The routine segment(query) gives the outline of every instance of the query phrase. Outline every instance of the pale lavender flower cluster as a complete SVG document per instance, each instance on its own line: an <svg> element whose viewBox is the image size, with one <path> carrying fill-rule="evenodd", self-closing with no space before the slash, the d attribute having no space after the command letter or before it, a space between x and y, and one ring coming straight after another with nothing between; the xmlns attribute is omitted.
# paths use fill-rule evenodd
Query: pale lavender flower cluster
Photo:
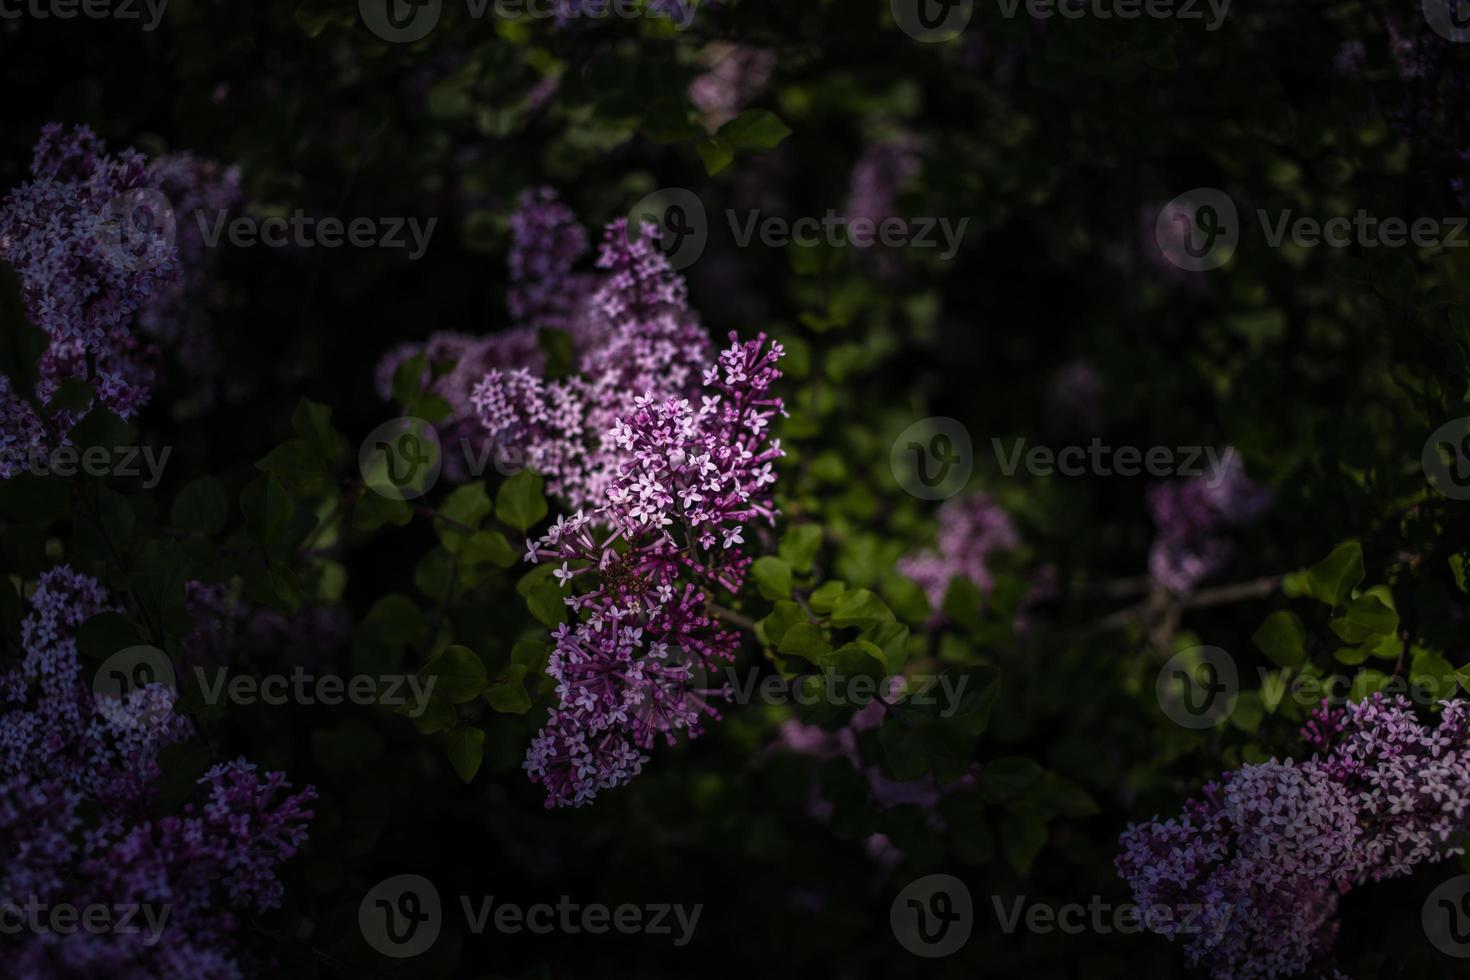
<svg viewBox="0 0 1470 980"><path fill-rule="evenodd" d="M509 259L510 288L507 303L511 315L517 322L538 327L569 329L582 304L594 288L594 277L574 270L590 248L587 233L574 214L548 186L524 191L510 221L512 244Z"/></svg>
<svg viewBox="0 0 1470 980"><path fill-rule="evenodd" d="M212 275L211 253L200 222L218 219L239 206L242 199L239 170L186 153L177 153L156 159L148 168L146 181L168 199L177 218L175 239L179 270L178 280L154 291L139 309L138 324L142 331L163 344L194 384L192 394L206 404L214 400L222 367L211 319L224 304L226 290Z"/></svg>
<svg viewBox="0 0 1470 980"><path fill-rule="evenodd" d="M901 558L897 564L898 570L923 588L937 617L952 578L968 579L986 596L994 588L994 578L987 565L995 555L1016 549L1021 541L1010 516L988 495L982 493L948 501L939 508L936 547L929 549L922 549Z"/></svg>
<svg viewBox="0 0 1470 980"><path fill-rule="evenodd" d="M192 727L173 710L174 692L169 684L147 683L119 697L95 694L80 665L76 636L82 622L115 608L98 582L63 565L44 573L30 599L31 611L20 628L24 654L19 665L0 675L0 849L9 856L0 871L0 897L10 904L146 905L169 914L162 934L26 931L6 959L9 976L104 975L135 978L169 975L223 978L247 975L232 941L239 911L273 909L282 899L276 870L304 841L313 788L292 795L281 773L258 773L245 760L214 766L201 780L203 799L174 816L152 817L148 812L161 774L159 752L190 737Z"/></svg>
<svg viewBox="0 0 1470 980"><path fill-rule="evenodd" d="M48 451L66 443L66 435L81 413L43 410L63 381L76 378L93 386L99 403L126 419L147 403L154 380L159 349L146 339L150 335L178 350L185 368L194 375L202 371L210 348L206 318L212 302L209 283L196 270L204 266L202 235L186 223L181 234L175 215L180 209L227 205L238 197L237 175L183 154L152 162L132 148L110 156L101 140L85 125L69 130L52 123L44 128L32 155L31 180L10 192L0 204L0 260L14 267L20 279L21 297L28 319L48 336L34 392L22 391L16 379L0 376L0 479L10 479Z"/></svg>
<svg viewBox="0 0 1470 980"><path fill-rule="evenodd" d="M894 215L896 199L907 183L922 171L922 159L919 143L912 137L903 136L870 144L859 158L851 173L847 215L849 221L864 218L876 224Z"/></svg>
<svg viewBox="0 0 1470 980"><path fill-rule="evenodd" d="M696 406L688 399L647 394L636 397L631 412L613 423L608 441L621 460L594 516L561 517L539 541L528 541L527 560L559 562L554 574L562 585L579 585L565 601L578 614L576 624L557 627L547 673L556 680L558 705L530 748L524 766L533 781L546 786L548 807L586 804L601 790L622 785L638 773L660 734L672 745L680 731L697 736L705 716L720 717L709 699L729 694L703 687L705 673L734 656L737 635L718 627L707 607L714 590L739 591L750 561L741 548L749 522L775 522L773 462L783 453L769 431L771 419L784 412L781 400L769 394L783 349L763 336L741 344L732 333L732 344L703 375L707 392Z"/></svg>
<svg viewBox="0 0 1470 980"><path fill-rule="evenodd" d="M483 428L494 443L513 449L546 477L550 492L575 508L596 508L617 477L624 455L607 437L617 419L633 409L632 397L646 393L659 397L690 397L697 392L702 368L710 362L709 338L688 309L686 285L657 246L658 229L649 223L638 238L630 239L624 218L609 224L596 266L604 272L582 310L575 317L571 331L578 350L576 376L548 381L530 369L489 371L475 388L471 399Z"/></svg>
<svg viewBox="0 0 1470 980"><path fill-rule="evenodd" d="M689 84L688 95L691 102L703 115L705 126L712 131L735 118L746 105L762 93L769 82L776 64L775 53L768 49L741 44L714 42L701 51L700 61L709 69L697 77Z"/></svg>
<svg viewBox="0 0 1470 980"><path fill-rule="evenodd" d="M1189 964L1203 966L1215 980L1263 980L1328 969L1339 897L1359 884L1407 875L1419 865L1463 853L1460 844L1470 827L1470 718L1465 701L1444 702L1437 724L1421 723L1408 699L1379 695L1339 709L1323 705L1302 733L1317 754L1308 762L1274 761L1244 767L1205 787L1199 800L1188 800L1180 817L1130 827L1122 836L1116 866L1142 908L1168 907L1182 913L1168 920L1149 919L1149 928L1171 938L1182 938ZM1210 928L1184 929L1184 911L1202 908Z"/></svg>
<svg viewBox="0 0 1470 980"><path fill-rule="evenodd" d="M1222 568L1233 553L1233 543L1223 534L1227 528L1241 526L1259 517L1271 506L1275 494L1249 480L1238 452L1227 448L1218 473L1158 484L1148 492L1148 503L1157 532L1149 554L1149 573L1156 583L1178 594L1190 593L1203 580Z"/></svg>

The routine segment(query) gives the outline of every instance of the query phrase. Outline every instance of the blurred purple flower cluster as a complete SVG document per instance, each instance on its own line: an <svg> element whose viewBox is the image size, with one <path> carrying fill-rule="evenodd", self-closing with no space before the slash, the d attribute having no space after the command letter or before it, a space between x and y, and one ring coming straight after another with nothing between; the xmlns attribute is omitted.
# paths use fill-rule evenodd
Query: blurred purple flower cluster
<svg viewBox="0 0 1470 980"><path fill-rule="evenodd" d="M561 562L554 572L559 583L580 585L565 601L579 615L574 626L558 626L547 673L556 680L559 705L530 747L524 768L548 790L547 806L580 805L637 775L660 734L672 745L681 730L697 736L704 716L719 717L708 699L725 694L702 687L707 671L733 658L738 637L718 627L707 606L714 590L739 591L750 562L741 549L748 522L775 522L773 461L782 455L778 440L769 440L769 420L784 412L781 400L769 394L782 348L764 337L740 344L732 333L732 344L704 374L706 393L696 407L689 399L645 394L636 398L631 412L613 422L608 446L621 460L594 516L561 517L539 541L528 542L527 560Z"/></svg>
<svg viewBox="0 0 1470 980"><path fill-rule="evenodd" d="M1270 761L1246 766L1205 787L1199 799L1187 801L1181 816L1131 827L1122 835L1117 867L1142 909L1172 909L1177 915L1151 915L1147 927L1170 938L1182 938L1190 965L1202 965L1215 980L1292 977L1310 969L1325 969L1337 931L1335 915L1340 896L1359 884L1407 875L1419 865L1462 853L1461 843L1470 827L1470 719L1465 701L1444 702L1437 724L1421 723L1408 700L1379 694L1361 703L1319 709L1302 734L1317 754L1304 763Z"/></svg>
<svg viewBox="0 0 1470 980"><path fill-rule="evenodd" d="M1223 533L1226 528L1242 526L1263 514L1275 500L1272 490L1256 484L1246 476L1239 454L1233 449L1226 449L1219 469L1211 474L1158 484L1149 490L1148 503L1157 532L1149 554L1149 574L1156 583L1179 595L1192 592L1201 581L1220 570L1233 554L1233 544Z"/></svg>
<svg viewBox="0 0 1470 980"><path fill-rule="evenodd" d="M107 975L128 978L162 976L239 977L247 954L232 943L241 912L273 909L283 897L276 871L303 843L315 793L310 786L292 795L281 773L260 773L243 760L213 766L198 782L202 788L178 815L157 816L151 812L162 773L160 752L188 740L193 728L173 710L174 689L166 683L146 683L116 694L96 693L84 677L77 647L77 631L87 619L115 609L98 582L63 565L46 572L30 599L31 611L20 627L24 655L18 666L0 676L0 846L8 856L0 874L0 892L12 917L25 907L141 906L159 914L159 932L107 928L60 933L44 927L23 930L7 957L7 975L32 977Z"/></svg>
<svg viewBox="0 0 1470 980"><path fill-rule="evenodd" d="M228 207L238 198L238 176L184 154L152 162L131 148L112 156L89 127L45 126L33 154L30 180L11 191L0 205L0 259L16 268L26 315L47 337L32 400L16 379L0 376L0 478L9 478L28 468L31 461L66 442L66 434L82 413L74 410L45 410L64 380L76 379L91 385L99 403L127 419L147 403L156 372L157 348L143 338L149 333L179 351L187 371L203 373L211 355L207 320L212 288L199 270L204 261L202 236L187 222L181 236L176 216L183 208Z"/></svg>
<svg viewBox="0 0 1470 980"><path fill-rule="evenodd" d="M1020 544L1020 538L1009 515L989 496L983 493L948 501L939 508L935 548L919 550L901 558L897 564L898 570L922 587L937 618L952 580L959 577L973 583L985 596L994 588L994 578L987 565L996 554L1013 550Z"/></svg>

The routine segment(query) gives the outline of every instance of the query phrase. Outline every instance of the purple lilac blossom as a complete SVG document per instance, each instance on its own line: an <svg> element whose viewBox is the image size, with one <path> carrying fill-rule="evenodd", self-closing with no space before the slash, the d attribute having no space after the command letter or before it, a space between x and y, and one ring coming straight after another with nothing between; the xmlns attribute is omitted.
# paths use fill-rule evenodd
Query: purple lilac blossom
<svg viewBox="0 0 1470 980"><path fill-rule="evenodd" d="M761 94L768 84L776 64L775 54L771 50L747 45L716 42L709 45L701 52L700 61L709 69L689 83L688 94L691 103L703 114L705 126L712 132L736 117L744 107Z"/></svg>
<svg viewBox="0 0 1470 980"><path fill-rule="evenodd" d="M936 547L917 551L901 558L897 564L898 570L922 587L937 618L952 579L957 577L969 580L986 596L994 588L994 579L988 568L989 561L996 554L1013 550L1020 544L1019 536L1008 514L988 495L977 494L948 501L939 508Z"/></svg>
<svg viewBox="0 0 1470 980"><path fill-rule="evenodd" d="M1222 534L1227 527L1239 527L1259 517L1271 506L1274 496L1271 490L1253 483L1246 475L1239 455L1234 449L1226 449L1218 471L1207 475L1158 484L1149 490L1148 503L1157 531L1149 556L1149 573L1156 583L1180 595L1192 592L1202 580L1222 569L1233 553L1233 543Z"/></svg>
<svg viewBox="0 0 1470 980"><path fill-rule="evenodd" d="M77 630L92 615L117 609L96 580L60 565L42 574L21 629L23 656L19 665L0 675L0 849L9 856L0 871L0 898L23 908L28 902L73 906L137 904L167 915L158 934L28 931L7 953L7 975L29 978L106 975L124 978L179 976L230 978L258 974L262 965L233 941L240 913L277 907L283 894L275 870L303 844L315 792L310 786L292 795L281 773L259 773L243 760L213 766L199 781L201 796L176 815L150 817L162 749L190 738L191 725L172 711L174 690L165 684L146 684L119 698L98 696L84 677L76 645Z"/></svg>
<svg viewBox="0 0 1470 980"><path fill-rule="evenodd" d="M1189 965L1203 967L1214 980L1265 980L1330 969L1330 950L1338 929L1335 916L1340 896L1364 883L1405 876L1421 865L1464 853L1459 843L1470 829L1470 719L1465 701L1446 701L1435 725L1419 721L1409 700L1376 694L1360 704L1319 708L1302 733L1315 755L1308 761L1249 764L1204 787L1200 799L1187 801L1180 816L1132 826L1122 835L1116 865L1142 909L1174 909L1175 917L1150 916L1147 927L1170 938L1181 937ZM1202 918L1208 927L1190 932L1181 923ZM1185 918L1187 911L1202 908L1205 916Z"/></svg>
<svg viewBox="0 0 1470 980"><path fill-rule="evenodd" d="M650 223L643 227L644 234L630 241L624 218L609 224L596 266L605 273L572 332L578 349L577 376L548 381L529 369L489 371L474 390L472 401L479 419L492 442L514 449L547 479L549 491L573 508L597 507L616 478L624 457L607 435L618 418L632 410L632 398L640 393L687 398L697 393L701 367L709 362L711 346L707 335L687 307L687 287L657 246L658 229Z"/></svg>
<svg viewBox="0 0 1470 980"><path fill-rule="evenodd" d="M182 152L153 160L147 171L147 182L167 197L176 217L176 243L180 271L178 281L154 291L139 310L138 323L141 330L165 346L194 384L193 394L206 404L214 400L222 367L211 322L212 316L224 303L225 290L212 276L211 252L201 222L211 225L225 219L229 211L238 207L242 199L239 170Z"/></svg>
<svg viewBox="0 0 1470 980"><path fill-rule="evenodd" d="M849 220L866 219L876 224L894 215L896 199L907 183L920 173L923 166L918 141L908 135L870 144L853 167L846 211Z"/></svg>
<svg viewBox="0 0 1470 980"><path fill-rule="evenodd" d="M769 420L784 412L781 400L769 394L783 349L763 336L741 344L732 333L732 344L704 374L706 393L699 401L648 394L637 397L630 412L613 423L608 442L622 460L593 518L582 513L560 518L539 541L527 541L527 560L560 562L554 573L559 584L580 586L565 601L577 614L576 624L557 627L547 673L557 681L558 706L533 742L524 765L532 780L547 788L547 807L588 804L600 790L619 786L639 773L659 735L672 745L681 730L693 738L701 731L704 717L720 717L711 700L729 693L704 687L702 679L722 661L733 660L738 636L717 626L707 607L712 591L739 591L751 559L742 553L749 522L775 522L773 462L782 455L778 440L770 440Z"/></svg>

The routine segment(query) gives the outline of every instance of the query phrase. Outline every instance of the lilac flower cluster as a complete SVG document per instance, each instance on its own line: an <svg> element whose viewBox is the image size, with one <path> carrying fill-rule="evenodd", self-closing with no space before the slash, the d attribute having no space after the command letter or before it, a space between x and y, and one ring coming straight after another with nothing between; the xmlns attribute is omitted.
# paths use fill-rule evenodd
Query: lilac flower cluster
<svg viewBox="0 0 1470 980"><path fill-rule="evenodd" d="M922 170L922 158L918 142L911 136L902 136L894 139L873 143L866 148L852 170L847 212L848 220L866 218L876 224L893 215L897 197L907 183Z"/></svg>
<svg viewBox="0 0 1470 980"><path fill-rule="evenodd" d="M84 126L69 132L53 123L44 128L33 155L30 180L9 193L0 205L0 259L14 267L19 277L22 302L31 321L48 335L35 394L39 404L48 402L64 379L79 378L94 385L103 404L126 418L147 399L153 372L150 353L127 328L152 291L177 281L170 216L153 214L147 206L147 164L143 155L129 148L112 158L92 131ZM26 467L26 460L45 452L54 439L47 428L67 429L77 420L70 412L42 419L38 404L27 404L12 378L0 387L6 426L0 449L0 478L9 478Z"/></svg>
<svg viewBox="0 0 1470 980"><path fill-rule="evenodd" d="M877 729L882 723L886 709L875 700L853 714L848 724L835 731L789 719L781 725L776 745L789 751L819 759L844 758L865 777L874 803L880 810L905 805L916 805L927 811L927 823L933 830L942 831L946 824L937 807L950 793L975 786L974 773L967 773L946 784L930 773L918 780L898 781L888 778L877 765L864 766L859 748L860 734ZM885 834L874 833L866 840L866 849L870 857L884 866L891 866L901 859L902 853ZM830 822L833 810L831 803L823 798L818 787L812 785L807 807L808 816L821 823ZM891 700L900 696L905 682L903 677L888 678L887 698Z"/></svg>
<svg viewBox="0 0 1470 980"><path fill-rule="evenodd" d="M1182 938L1190 965L1203 965L1216 980L1288 977L1310 970L1325 971L1337 930L1335 915L1340 896L1359 884L1407 875L1419 865L1462 853L1459 843L1470 828L1470 703L1446 701L1436 725L1420 722L1409 700L1376 694L1360 704L1320 708L1302 734L1317 754L1304 763L1270 761L1244 767L1205 787L1199 800L1188 801L1179 817L1131 827L1122 835L1117 867L1141 907L1167 906L1178 911L1203 907L1221 928L1184 933L1182 916L1149 927L1165 936Z"/></svg>
<svg viewBox="0 0 1470 980"><path fill-rule="evenodd" d="M703 115L705 126L712 132L736 117L745 106L765 90L776 64L775 53L771 50L748 45L716 42L709 45L701 52L700 61L709 68L690 83L687 93L691 102Z"/></svg>
<svg viewBox="0 0 1470 980"><path fill-rule="evenodd" d="M210 319L224 303L225 288L212 277L212 264L200 219L224 214L240 205L242 198L239 170L183 152L155 159L148 169L146 181L168 199L177 218L175 241L178 257L179 276L173 283L154 291L139 309L138 322L140 329L166 347L194 384L193 395L207 405L217 396L215 389L222 366Z"/></svg>
<svg viewBox="0 0 1470 980"><path fill-rule="evenodd" d="M111 157L100 139L85 125L69 131L54 123L45 127L32 155L31 180L10 192L0 204L0 260L14 267L20 279L21 298L29 319L47 335L33 401L14 379L0 376L0 479L8 479L27 468L30 461L61 445L81 413L43 410L63 381L76 378L93 386L99 403L127 419L147 403L156 372L157 348L145 339L148 333L180 350L187 370L200 371L209 348L205 317L210 305L204 279L193 271L204 264L201 234L186 227L181 236L167 194L181 207L232 203L239 194L236 175L187 156L164 157L150 165L142 154L129 148Z"/></svg>
<svg viewBox="0 0 1470 980"><path fill-rule="evenodd" d="M948 501L939 508L936 548L922 549L901 558L897 564L898 570L923 588L937 617L952 579L959 577L971 582L986 596L994 588L994 579L987 565L995 554L1014 550L1021 542L1010 516L991 498L983 493Z"/></svg>
<svg viewBox="0 0 1470 980"><path fill-rule="evenodd" d="M554 575L562 585L580 585L565 601L578 615L575 625L557 627L547 673L556 680L559 705L533 743L524 764L533 781L546 786L548 807L586 804L601 790L622 785L638 773L660 734L672 745L680 731L697 736L705 716L719 718L710 698L729 695L702 687L705 672L734 657L737 635L719 628L707 608L713 590L739 591L750 561L741 549L749 521L775 522L773 461L782 455L778 440L770 440L769 420L784 412L781 400L769 394L783 349L763 336L741 344L732 333L732 344L703 375L707 393L696 407L689 399L638 395L630 413L614 421L607 442L621 460L593 518L578 512L558 520L539 541L528 541L527 560L561 562Z"/></svg>
<svg viewBox="0 0 1470 980"><path fill-rule="evenodd" d="M83 674L75 639L82 622L114 607L98 582L63 565L42 574L21 629L23 656L18 665L0 675L0 848L9 856L0 872L0 897L19 906L31 900L50 906L145 905L169 912L161 937L129 932L26 932L6 958L10 976L31 977L111 975L128 978L170 975L221 978L246 975L232 941L239 913L276 908L283 895L276 871L304 842L313 788L292 794L281 773L259 773L244 760L213 766L200 781L202 799L173 816L149 816L161 772L158 753L191 737L188 720L173 712L174 691L167 684L145 684L118 698L95 694Z"/></svg>
<svg viewBox="0 0 1470 980"><path fill-rule="evenodd" d="M524 191L510 221L512 246L509 257L509 272L512 285L508 297L509 312L517 322L538 327L569 329L582 304L594 287L592 276L574 270L590 248L586 231L577 221L574 212L562 202L551 188L540 187Z"/></svg>
<svg viewBox="0 0 1470 980"><path fill-rule="evenodd" d="M641 236L630 240L625 219L609 224L596 266L604 273L573 324L578 374L566 379L547 380L528 369L489 371L475 388L471 399L482 426L494 443L514 448L547 478L549 491L575 508L596 508L617 477L624 456L607 436L618 418L632 409L631 398L646 393L658 397L691 397L697 390L701 370L710 360L710 340L688 309L686 285L657 247L658 229L649 223Z"/></svg>
<svg viewBox="0 0 1470 980"><path fill-rule="evenodd" d="M1220 473L1158 484L1149 490L1148 503L1157 532L1149 554L1149 571L1153 581L1175 593L1186 594L1225 565L1233 553L1233 544L1223 534L1225 528L1243 525L1259 517L1271 506L1274 496L1271 490L1253 483L1246 475L1238 452L1227 448Z"/></svg>

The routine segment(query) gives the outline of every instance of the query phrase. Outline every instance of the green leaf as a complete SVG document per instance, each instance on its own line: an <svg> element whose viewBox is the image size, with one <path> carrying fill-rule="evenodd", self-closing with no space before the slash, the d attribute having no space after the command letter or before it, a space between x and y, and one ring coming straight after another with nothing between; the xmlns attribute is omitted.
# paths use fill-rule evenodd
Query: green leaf
<svg viewBox="0 0 1470 980"><path fill-rule="evenodd" d="M524 664L511 664L505 675L486 688L485 696L492 708L498 712L512 714L525 714L531 706L531 699L524 685L527 668Z"/></svg>
<svg viewBox="0 0 1470 980"><path fill-rule="evenodd" d="M452 704L462 704L472 700L485 691L488 683L487 671L483 662L472 650L460 645L452 645L423 667L419 676L435 678L432 695Z"/></svg>
<svg viewBox="0 0 1470 980"><path fill-rule="evenodd" d="M1465 563L1465 559L1463 555L1457 554L1449 557L1449 562L1456 585L1462 593L1470 592L1470 588L1467 588L1467 584Z"/></svg>
<svg viewBox="0 0 1470 980"><path fill-rule="evenodd" d="M471 567L485 562L489 562L504 569L514 566L520 557L502 533L496 529L479 530L465 541L460 552L461 561L466 566Z"/></svg>
<svg viewBox="0 0 1470 980"><path fill-rule="evenodd" d="M831 647L818 627L812 624L803 622L791 626L777 643L777 648L781 653L802 658L817 664L821 664L822 658L831 653Z"/></svg>
<svg viewBox="0 0 1470 980"><path fill-rule="evenodd" d="M809 573L815 557L821 546L823 539L822 527L814 524L807 524L793 527L787 530L781 539L778 550L780 555L792 569L803 574Z"/></svg>
<svg viewBox="0 0 1470 980"><path fill-rule="evenodd" d="M399 593L390 593L377 600L364 618L362 629L368 632L375 638L394 645L403 645L416 641L424 635L427 625L419 607L410 596Z"/></svg>
<svg viewBox="0 0 1470 980"><path fill-rule="evenodd" d="M352 527L362 530L375 530L387 524L401 527L407 525L412 520L413 512L409 504L404 500L385 496L369 489L362 492L353 508Z"/></svg>
<svg viewBox="0 0 1470 980"><path fill-rule="evenodd" d="M529 610L536 619L548 627L554 627L564 622L567 608L564 599L566 594L563 588L557 584L552 576L554 569L548 565L539 565L517 582L517 592L526 599Z"/></svg>
<svg viewBox="0 0 1470 980"><path fill-rule="evenodd" d="M728 166L738 152L750 150L769 150L780 144L792 131L774 114L762 108L744 111L740 116L724 125L708 140L697 147L709 175L717 174Z"/></svg>
<svg viewBox="0 0 1470 980"><path fill-rule="evenodd" d="M342 437L331 425L331 408L302 397L293 413L291 422L293 429L300 438L313 446L320 456L329 466L336 463L342 452Z"/></svg>
<svg viewBox="0 0 1470 980"><path fill-rule="evenodd" d="M888 673L882 651L873 644L860 640L845 645L830 653L820 656L820 664L829 677L839 679L846 683L857 677L865 677L874 680L873 691L879 690L876 682L881 681ZM866 704L872 698L869 696L856 703Z"/></svg>
<svg viewBox="0 0 1470 980"><path fill-rule="evenodd" d="M548 506L544 494L544 480L540 475L528 470L524 470L508 478L499 488L495 505L498 518L521 532L526 532L548 514Z"/></svg>
<svg viewBox="0 0 1470 980"><path fill-rule="evenodd" d="M1322 561L1308 570L1308 585L1314 597L1335 608L1341 605L1365 576L1361 545L1357 540L1350 540L1339 545Z"/></svg>
<svg viewBox="0 0 1470 980"><path fill-rule="evenodd" d="M1023 757L1003 757L982 766L979 776L981 792L989 802L999 802L1013 798L1039 780L1044 769L1033 760Z"/></svg>
<svg viewBox="0 0 1470 980"><path fill-rule="evenodd" d="M327 475L322 457L318 448L304 439L292 439L280 444L265 457L256 463L256 468L275 477L288 492L295 496L308 496L322 491L326 486Z"/></svg>
<svg viewBox="0 0 1470 980"><path fill-rule="evenodd" d="M1386 586L1378 586L1365 592L1352 600L1343 616L1333 619L1329 624L1334 633L1346 643L1363 643L1374 637L1393 634L1397 629L1399 617L1393 605L1392 596Z"/></svg>
<svg viewBox="0 0 1470 980"><path fill-rule="evenodd" d="M806 614L797 603L789 600L780 600L775 603L772 613L762 620L762 629L766 642L777 645L792 626L808 622Z"/></svg>
<svg viewBox="0 0 1470 980"><path fill-rule="evenodd" d="M846 582L837 580L830 580L817 588L808 596L808 603L815 612L825 614L831 613L838 600L847 590Z"/></svg>
<svg viewBox="0 0 1470 980"><path fill-rule="evenodd" d="M458 722L458 716L453 706L436 697L431 696L424 699L416 700L407 705L408 714L418 732L427 735L450 729Z"/></svg>
<svg viewBox="0 0 1470 980"><path fill-rule="evenodd" d="M446 736L446 750L451 764L462 780L467 783L471 782L479 770L483 760L485 737L484 731L474 727L454 729Z"/></svg>
<svg viewBox="0 0 1470 980"><path fill-rule="evenodd" d="M247 532L252 540L263 547L267 547L286 531L293 515L294 507L290 497L277 478L271 475L265 474L250 482L241 492L240 499L241 510L245 519Z"/></svg>
<svg viewBox="0 0 1470 980"><path fill-rule="evenodd" d="M220 533L224 528L228 518L228 498L223 484L211 477L202 477L185 486L175 499L171 512L170 522L174 528L210 536Z"/></svg>
<svg viewBox="0 0 1470 980"><path fill-rule="evenodd" d="M1029 814L1010 813L1003 819L1000 830L1001 850L1007 861L1018 874L1025 875L1046 843L1048 835L1045 822L1037 816Z"/></svg>
<svg viewBox="0 0 1470 980"><path fill-rule="evenodd" d="M867 629L895 622L895 616L883 601L874 593L866 589L855 589L843 593L834 604L830 619L832 625L836 627L857 627L861 629Z"/></svg>
<svg viewBox="0 0 1470 980"><path fill-rule="evenodd" d="M790 597L793 586L792 568L783 559L771 556L764 556L755 560L750 569L750 574L761 596L769 600L786 599Z"/></svg>
<svg viewBox="0 0 1470 980"><path fill-rule="evenodd" d="M1453 697L1458 687L1459 676L1456 670L1440 652L1416 648L1411 659L1410 680L1416 686L1428 691L1434 701Z"/></svg>
<svg viewBox="0 0 1470 980"><path fill-rule="evenodd" d="M1305 626L1296 614L1286 610L1280 610L1270 614L1252 636L1252 642L1269 658L1280 667L1300 667L1306 660L1305 640L1306 636Z"/></svg>

